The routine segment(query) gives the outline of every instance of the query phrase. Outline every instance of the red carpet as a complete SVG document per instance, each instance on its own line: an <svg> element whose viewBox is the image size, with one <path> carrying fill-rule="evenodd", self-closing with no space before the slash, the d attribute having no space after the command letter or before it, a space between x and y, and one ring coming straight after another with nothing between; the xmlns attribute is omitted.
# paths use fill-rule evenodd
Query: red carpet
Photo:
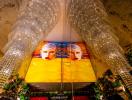
<svg viewBox="0 0 132 100"><path fill-rule="evenodd" d="M72 97L75 99L72 100L88 100L90 99L86 96L76 96Z"/></svg>
<svg viewBox="0 0 132 100"><path fill-rule="evenodd" d="M46 97L30 97L30 100L48 100L48 98Z"/></svg>

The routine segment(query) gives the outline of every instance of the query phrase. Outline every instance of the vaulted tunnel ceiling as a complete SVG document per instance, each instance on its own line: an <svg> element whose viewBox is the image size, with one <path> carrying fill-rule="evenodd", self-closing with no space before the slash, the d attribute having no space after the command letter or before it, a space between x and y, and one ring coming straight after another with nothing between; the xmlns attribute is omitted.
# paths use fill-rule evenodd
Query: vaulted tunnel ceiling
<svg viewBox="0 0 132 100"><path fill-rule="evenodd" d="M115 30L115 34L119 37L119 41L122 47L125 48L129 45L131 45L132 43L132 5L132 1L130 0L102 0L103 3L109 16L109 21L111 25ZM8 35L14 22L15 22L18 12L19 2L17 2L21 0L0 0L0 51L7 42L8 40Z"/></svg>

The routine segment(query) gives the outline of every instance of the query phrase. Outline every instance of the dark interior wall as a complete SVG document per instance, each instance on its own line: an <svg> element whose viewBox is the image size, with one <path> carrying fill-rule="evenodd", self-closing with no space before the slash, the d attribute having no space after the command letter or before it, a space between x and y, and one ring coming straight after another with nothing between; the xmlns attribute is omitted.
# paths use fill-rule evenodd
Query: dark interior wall
<svg viewBox="0 0 132 100"><path fill-rule="evenodd" d="M12 26L16 19L17 14L19 6L21 1L19 0L0 0L0 51L2 49L7 42L8 40L8 35L11 30L11 26Z"/></svg>
<svg viewBox="0 0 132 100"><path fill-rule="evenodd" d="M116 36L119 38L119 42L121 46L125 49L128 46L132 44L132 5L131 7L132 3L132 0L102 0L103 3L109 16L109 21L112 27L114 28Z"/></svg>

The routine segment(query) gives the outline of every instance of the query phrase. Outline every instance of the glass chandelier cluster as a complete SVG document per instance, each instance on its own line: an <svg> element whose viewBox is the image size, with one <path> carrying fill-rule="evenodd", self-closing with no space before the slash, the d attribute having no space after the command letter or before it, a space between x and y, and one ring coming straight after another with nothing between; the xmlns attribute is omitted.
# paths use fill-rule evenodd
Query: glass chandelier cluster
<svg viewBox="0 0 132 100"><path fill-rule="evenodd" d="M68 6L67 13L69 21L71 25L80 35L87 45L91 50L95 56L102 60L103 62L107 63L107 65L111 67L112 71L116 74L120 75L128 88L130 91L132 95L132 78L128 71L127 67L129 67L129 65L125 59L121 47L119 46L117 37L113 34L113 30L112 29L108 23L107 19L107 15L105 9L104 10L102 3L99 1L101 0L71 0L71 1Z"/></svg>
<svg viewBox="0 0 132 100"><path fill-rule="evenodd" d="M31 56L31 54L37 45L39 41L41 41L46 34L53 28L58 21L57 22L59 15L59 3L55 0L24 0L24 2L22 4L18 18L15 24L14 25L12 30L9 36L9 41L5 47L4 50L5 54L4 56L0 62L0 88L12 74L14 70L17 70L26 56Z"/></svg>

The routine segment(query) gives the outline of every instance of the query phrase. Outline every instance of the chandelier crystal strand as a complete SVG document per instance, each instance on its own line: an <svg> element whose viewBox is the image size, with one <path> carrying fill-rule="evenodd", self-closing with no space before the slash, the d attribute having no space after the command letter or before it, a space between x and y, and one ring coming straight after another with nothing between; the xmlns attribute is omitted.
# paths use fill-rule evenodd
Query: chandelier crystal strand
<svg viewBox="0 0 132 100"><path fill-rule="evenodd" d="M25 5L22 5L23 8L20 9L20 14L19 12L18 18L16 22L13 26L12 30L9 36L9 41L3 50L4 50L5 54L1 61L0 62L0 87L4 86L3 85L10 76L12 75L13 71L18 69L22 62L26 57L31 56L31 54L36 47L39 42L46 36L48 32L52 30L53 27L57 24L59 15L59 3L56 1L58 0L24 0L26 1Z"/></svg>
<svg viewBox="0 0 132 100"><path fill-rule="evenodd" d="M113 30L112 29L108 23L107 18L107 14L102 4L99 0L71 0L67 11L69 21L72 26L80 35L87 45L95 55L97 57L106 63L107 63L108 66L110 66L112 71L116 74L120 75L129 90L131 90L130 91L132 95L132 78L127 69L128 66L129 68L129 65L125 59L121 47L119 46L117 37L113 34Z"/></svg>

